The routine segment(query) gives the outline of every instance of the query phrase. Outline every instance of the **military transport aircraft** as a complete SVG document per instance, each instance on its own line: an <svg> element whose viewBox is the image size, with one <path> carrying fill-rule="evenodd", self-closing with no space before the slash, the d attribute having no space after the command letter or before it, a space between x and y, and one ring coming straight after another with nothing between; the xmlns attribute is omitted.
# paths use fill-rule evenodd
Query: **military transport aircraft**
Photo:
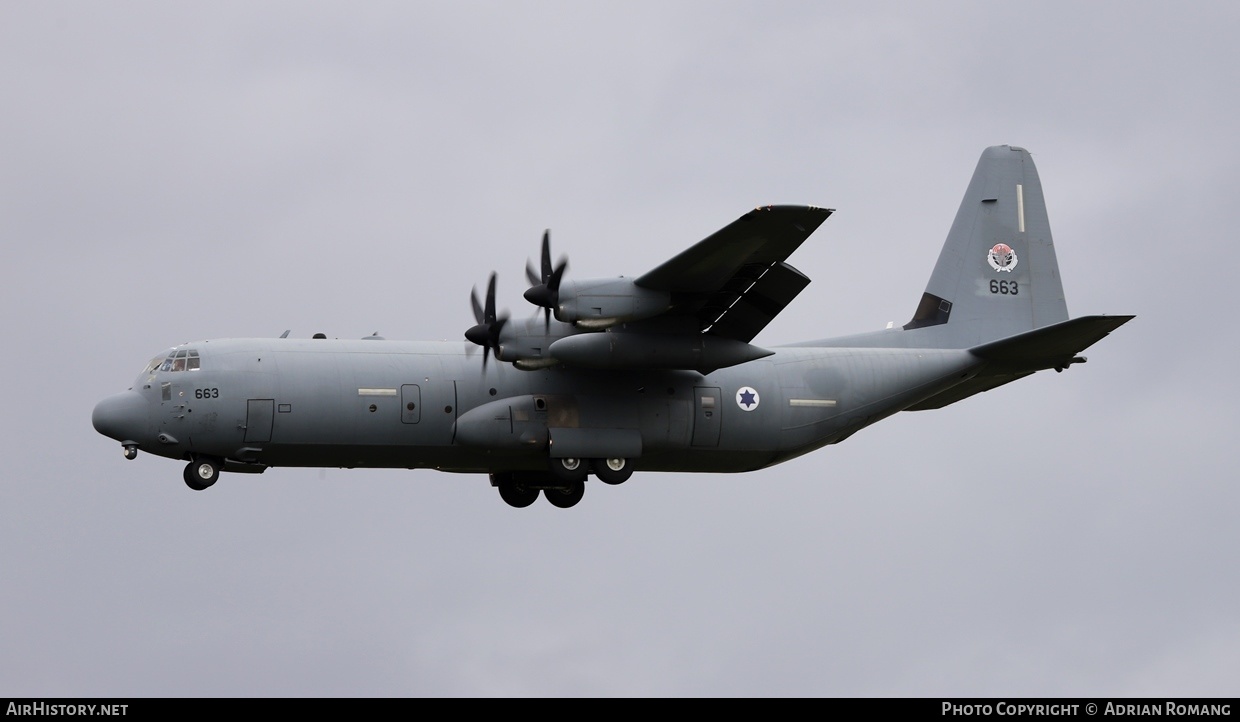
<svg viewBox="0 0 1240 722"><path fill-rule="evenodd" d="M526 298L545 312L521 321L496 312L496 278L492 273L483 301L471 294L475 322L460 343L312 338L230 339L184 343L153 359L128 390L102 400L93 411L94 428L121 443L127 459L141 451L188 462L182 478L195 491L212 486L221 472L259 473L272 466L422 468L487 475L506 504L525 508L541 495L562 509L580 502L589 474L609 485L626 481L634 471L739 472L761 469L837 442L898 411L936 409L1045 369L1062 370L1085 359L1077 355L1133 316L1068 316L1040 181L1030 154L1020 147L998 146L985 149L914 315L903 327L767 349L751 341L810 281L786 260L833 212L812 206L761 206L642 276L587 280L565 279L566 261L552 263L549 236L543 235L540 269L529 266Z"/></svg>

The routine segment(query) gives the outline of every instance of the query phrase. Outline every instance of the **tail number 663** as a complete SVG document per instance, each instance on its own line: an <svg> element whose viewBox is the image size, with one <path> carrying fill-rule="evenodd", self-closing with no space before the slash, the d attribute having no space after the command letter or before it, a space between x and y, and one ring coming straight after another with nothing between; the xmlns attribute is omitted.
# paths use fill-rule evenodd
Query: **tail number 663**
<svg viewBox="0 0 1240 722"><path fill-rule="evenodd" d="M1002 295L1018 295L1019 291L1019 287L1017 281L1001 280L990 280L989 286L990 293Z"/></svg>

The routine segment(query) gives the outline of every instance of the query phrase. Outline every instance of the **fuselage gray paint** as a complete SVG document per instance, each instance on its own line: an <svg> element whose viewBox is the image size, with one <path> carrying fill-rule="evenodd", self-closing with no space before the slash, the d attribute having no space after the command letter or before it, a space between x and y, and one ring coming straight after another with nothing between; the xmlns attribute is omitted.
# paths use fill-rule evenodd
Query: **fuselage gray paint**
<svg viewBox="0 0 1240 722"><path fill-rule="evenodd" d="M732 472L761 468L820 448L966 379L981 362L966 351L934 349L784 348L769 357L704 375L690 371L605 371L560 367L525 372L494 361L482 373L480 352L466 343L287 339L230 339L189 344L203 359L200 370L144 374L127 393L142 396L149 410L147 422L127 433L140 450L174 459L207 455L271 466L431 468L453 472L545 471L548 449L541 441L558 429L587 429L604 439L610 431L640 436L639 470ZM741 387L753 387L761 401L751 412L737 407L732 399ZM503 436L518 421L541 431L525 441ZM491 403L502 418L482 418L468 413ZM697 392L711 388L721 390L704 410ZM540 400L541 410L530 405L495 404L525 398ZM473 433L457 439L458 423L468 422ZM161 387L171 383L172 399L161 401ZM176 443L161 443L160 433Z"/></svg>

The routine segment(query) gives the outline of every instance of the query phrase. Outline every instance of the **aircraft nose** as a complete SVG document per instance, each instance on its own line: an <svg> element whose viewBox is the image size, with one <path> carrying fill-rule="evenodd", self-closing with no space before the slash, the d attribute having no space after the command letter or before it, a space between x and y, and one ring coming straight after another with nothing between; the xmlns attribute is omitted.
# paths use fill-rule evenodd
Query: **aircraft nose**
<svg viewBox="0 0 1240 722"><path fill-rule="evenodd" d="M92 423L99 433L119 441L139 441L144 435L145 428L149 422L149 404L145 398L133 391L126 391L106 398L97 404L92 413Z"/></svg>

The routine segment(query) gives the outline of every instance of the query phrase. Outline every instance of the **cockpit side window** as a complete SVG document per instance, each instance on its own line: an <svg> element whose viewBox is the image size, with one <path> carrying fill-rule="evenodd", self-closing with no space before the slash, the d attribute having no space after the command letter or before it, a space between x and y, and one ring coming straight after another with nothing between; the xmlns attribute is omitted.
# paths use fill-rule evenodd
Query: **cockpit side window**
<svg viewBox="0 0 1240 722"><path fill-rule="evenodd" d="M135 380L132 387L148 384L153 379L155 374L159 371L165 358L161 355L154 358L149 362L144 369Z"/></svg>
<svg viewBox="0 0 1240 722"><path fill-rule="evenodd" d="M141 375L144 376L149 376L159 370L161 365L164 360L162 356L157 356L150 361Z"/></svg>

